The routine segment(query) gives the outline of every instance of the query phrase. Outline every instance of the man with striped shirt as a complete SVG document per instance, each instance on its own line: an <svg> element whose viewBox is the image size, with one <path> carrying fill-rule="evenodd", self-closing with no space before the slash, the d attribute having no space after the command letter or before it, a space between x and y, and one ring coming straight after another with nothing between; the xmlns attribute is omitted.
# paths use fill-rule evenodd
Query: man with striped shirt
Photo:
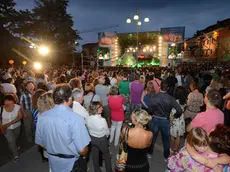
<svg viewBox="0 0 230 172"><path fill-rule="evenodd" d="M32 81L28 81L25 86L26 89L23 94L22 94L20 99L21 107L23 114L23 121L26 135L28 142L32 143L33 141L33 137L32 126L33 122L32 111L32 95L34 94L35 86L33 82Z"/></svg>

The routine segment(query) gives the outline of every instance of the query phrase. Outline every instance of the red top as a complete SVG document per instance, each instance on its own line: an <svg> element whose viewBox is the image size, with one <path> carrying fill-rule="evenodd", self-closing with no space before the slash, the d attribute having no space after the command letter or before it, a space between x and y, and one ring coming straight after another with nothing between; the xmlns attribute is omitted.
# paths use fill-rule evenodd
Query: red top
<svg viewBox="0 0 230 172"><path fill-rule="evenodd" d="M126 103L125 102L124 98L122 96L118 95L119 96L108 96L108 101L111 113L111 120L116 121L123 121L124 119L124 110L122 106L122 104Z"/></svg>

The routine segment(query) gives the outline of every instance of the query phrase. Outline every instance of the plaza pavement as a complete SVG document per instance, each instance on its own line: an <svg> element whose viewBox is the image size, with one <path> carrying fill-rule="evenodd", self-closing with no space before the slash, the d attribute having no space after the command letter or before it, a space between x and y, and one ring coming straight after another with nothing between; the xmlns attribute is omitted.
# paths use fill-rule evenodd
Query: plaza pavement
<svg viewBox="0 0 230 172"><path fill-rule="evenodd" d="M42 163L40 155L37 151L37 146L35 145L28 144L25 138L25 135L23 130L21 137L20 144L21 147L20 152L20 158L19 162L15 163L11 162L8 157L10 154L9 149L8 149L6 140L4 136L0 135L0 172L49 172L48 163ZM161 139L162 138L158 137L154 152L152 159L149 159L150 167L150 172L164 172L166 168L166 164L163 157L162 150L162 144ZM114 169L116 154L117 150L112 146L111 145L112 157L112 161L113 169ZM91 157L88 165L90 169L90 172L94 172ZM106 172L103 168L104 171L101 172Z"/></svg>

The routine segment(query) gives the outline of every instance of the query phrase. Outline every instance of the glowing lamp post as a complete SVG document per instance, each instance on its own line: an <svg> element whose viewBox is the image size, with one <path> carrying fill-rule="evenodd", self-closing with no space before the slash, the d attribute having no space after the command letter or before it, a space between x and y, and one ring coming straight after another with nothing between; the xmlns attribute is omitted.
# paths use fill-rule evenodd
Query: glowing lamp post
<svg viewBox="0 0 230 172"><path fill-rule="evenodd" d="M42 55L46 55L50 52L49 51L48 47L44 46L40 46L42 47L39 47L39 53Z"/></svg>
<svg viewBox="0 0 230 172"><path fill-rule="evenodd" d="M13 66L12 67L13 69L14 60L9 60L9 64Z"/></svg>
<svg viewBox="0 0 230 172"><path fill-rule="evenodd" d="M9 64L12 65L14 64L14 61L13 60L9 60Z"/></svg>
<svg viewBox="0 0 230 172"><path fill-rule="evenodd" d="M27 63L27 61L22 61L22 64L25 66Z"/></svg>
<svg viewBox="0 0 230 172"><path fill-rule="evenodd" d="M142 24L140 18L140 14L139 16L140 12L137 10L136 14L133 16L134 21L136 22L137 34L137 47L139 47L139 43L138 36L139 31L138 30L139 28ZM130 24L132 22L130 18L129 17L126 21L127 24ZM146 23L150 21L149 18L146 17L144 20L145 24ZM137 58L137 66L138 64L138 56Z"/></svg>
<svg viewBox="0 0 230 172"><path fill-rule="evenodd" d="M40 63L36 62L34 63L34 67L36 70L40 70L41 68L42 67Z"/></svg>

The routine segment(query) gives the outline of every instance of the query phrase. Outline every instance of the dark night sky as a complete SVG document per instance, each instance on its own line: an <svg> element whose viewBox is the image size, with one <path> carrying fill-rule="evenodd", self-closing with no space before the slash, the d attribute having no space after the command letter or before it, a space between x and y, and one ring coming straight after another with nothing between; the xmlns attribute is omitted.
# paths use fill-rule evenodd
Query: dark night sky
<svg viewBox="0 0 230 172"><path fill-rule="evenodd" d="M191 37L198 30L204 29L208 26L216 23L216 21L225 19L230 17L230 0L70 0L68 11L73 17L74 23L74 28L83 32L99 28L104 28L115 25L119 25L119 27L117 28L100 30L103 31L132 32L136 30L134 23L126 24L126 19L134 15L137 8L141 10L140 16L143 21L145 17L150 17L150 23L145 23L141 26L140 31L147 31L160 30L161 27L186 26L186 38ZM82 44L97 41L97 33L100 31L95 31L95 32L80 34L83 39L80 43ZM17 4L16 9L31 9L34 5L34 0L15 0Z"/></svg>

